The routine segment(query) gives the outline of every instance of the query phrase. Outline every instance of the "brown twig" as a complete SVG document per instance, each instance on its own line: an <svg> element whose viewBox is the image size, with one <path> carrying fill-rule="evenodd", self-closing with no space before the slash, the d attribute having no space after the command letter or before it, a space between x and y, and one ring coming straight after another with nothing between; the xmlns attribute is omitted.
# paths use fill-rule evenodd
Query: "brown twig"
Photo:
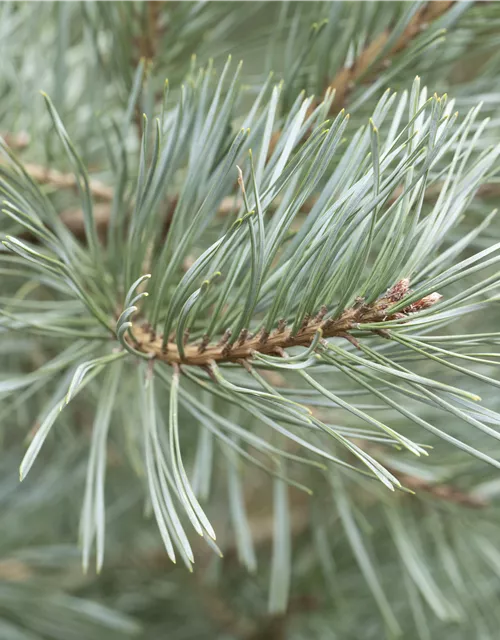
<svg viewBox="0 0 500 640"><path fill-rule="evenodd" d="M477 190L476 195L477 197L487 199L496 199L500 198L500 182L492 182L480 185ZM431 203L439 198L444 183L438 182L427 187L424 194L424 200ZM392 205L402 194L405 188L401 185L395 189L386 202L386 206ZM318 199L316 197L312 197L303 204L301 211L303 213L309 213Z"/></svg>
<svg viewBox="0 0 500 640"><path fill-rule="evenodd" d="M67 209L61 213L61 220L65 225L77 238L82 239L85 237L85 231L83 213L80 209ZM106 203L98 203L93 206L93 213L97 231L99 236L103 237L108 227L110 216L110 206Z"/></svg>
<svg viewBox="0 0 500 640"><path fill-rule="evenodd" d="M477 197L488 198L500 198L500 183L496 182L482 184L478 188L476 194ZM425 191L424 195L424 199L431 202L438 199L444 184L445 183L439 182L430 185ZM393 204L403 192L404 186L400 186L394 190L387 203L389 205Z"/></svg>
<svg viewBox="0 0 500 640"><path fill-rule="evenodd" d="M397 473L398 478L404 487L416 493L424 492L446 502L460 505L465 507L477 509L488 507L488 502L482 498L461 490L447 483L435 483L427 481L414 475L398 473L390 468L390 465L383 465L390 471Z"/></svg>
<svg viewBox="0 0 500 640"><path fill-rule="evenodd" d="M384 49L391 35L391 29L386 29L364 48L351 66L340 69L328 85L328 89L335 89L335 95L331 108L331 113L337 113L345 106L356 83L365 76L372 66L374 61ZM421 32L450 9L454 2L450 0L436 0L428 3L417 11L397 41L378 64L375 70L382 68L390 63L391 58L406 49Z"/></svg>
<svg viewBox="0 0 500 640"><path fill-rule="evenodd" d="M37 164L28 163L24 167L28 174L39 184L47 185L57 189L67 189L76 191L77 183L74 175L47 168ZM89 185L92 196L101 203L94 208L98 228L103 230L107 227L111 210L109 205L113 198L113 189L109 186L96 179L90 179ZM77 208L64 211L61 216L65 223L75 236L84 238L84 219L82 210ZM218 215L223 217L237 211L241 203L240 199L228 196L221 201L218 211ZM489 198L500 198L500 183L487 183L480 186L477 193L478 197ZM443 183L436 183L427 188L424 196L427 201L435 200L439 195ZM387 203L392 204L402 194L403 186L396 188ZM306 214L314 205L317 200L313 197L305 202L302 211ZM165 222L167 228L177 201L173 198Z"/></svg>
<svg viewBox="0 0 500 640"><path fill-rule="evenodd" d="M146 14L142 30L139 36L135 39L136 51L132 58L133 67L136 68L141 60L145 60L145 75L149 73L158 51L160 39L164 29L161 23L161 9L164 2L160 0L147 0L144 4ZM139 137L142 137L143 131L143 114L138 102L135 108L134 119Z"/></svg>
<svg viewBox="0 0 500 640"><path fill-rule="evenodd" d="M390 36L390 30L387 29L365 47L353 64L340 70L328 86L336 90L335 98L332 104L332 111L338 111L344 106L354 85L369 69L375 57L382 51ZM440 17L453 5L451 0L429 2L418 10L398 40L380 63L381 68L394 55L405 49L411 42L426 26ZM146 27L138 42L139 56L151 61L156 54L162 28L160 21L162 2L148 1ZM61 189L77 189L77 182L73 174L67 174L35 164L28 164L24 167L31 177L41 184L49 185ZM84 237L83 213L77 209L63 214L67 225L77 237ZM112 202L114 189L96 180L90 180L90 189L93 197L103 202ZM13 149L24 149L29 143L29 138L25 133L15 135L5 134L4 139ZM219 209L219 215L226 215L234 210L235 204L233 197L227 197L222 202ZM99 210L99 225L104 227L106 223L106 210L102 206ZM484 192L491 196L498 195L499 192L484 185ZM277 142L280 132L275 132L271 144L271 148ZM438 186L431 188L429 197L434 197ZM305 210L309 209L314 203L313 199L306 203ZM139 122L139 128L143 125ZM397 197L396 192L393 198Z"/></svg>
<svg viewBox="0 0 500 640"><path fill-rule="evenodd" d="M41 185L45 185L55 189L77 191L78 185L75 175L71 173L64 173L57 170L48 168L42 165L32 163L28 163L23 166L28 175L36 182ZM98 231L104 232L109 222L111 211L111 205L114 195L113 188L98 180L90 178L89 183L90 195L99 203L94 206L94 213ZM83 211L78 208L66 209L61 214L61 219L75 236L83 239L85 235L84 218ZM240 200L230 196L224 197L219 205L218 214L223 217L237 211L241 204ZM28 144L28 139L23 135L10 136L6 133L3 137L12 149L19 149ZM165 217L165 230L168 229L177 202L176 198L171 198ZM0 165L3 161L0 157Z"/></svg>
<svg viewBox="0 0 500 640"><path fill-rule="evenodd" d="M43 165L31 163L27 163L22 166L27 174L36 182L42 185L47 185L59 189L68 189L76 192L78 188L78 183L74 173L64 173L47 167ZM89 183L90 194L97 200L104 202L112 202L114 194L113 188L98 180L90 178ZM22 151L30 144L30 137L28 133L22 132L15 134L5 133L1 136L7 145L14 151ZM75 210L72 214L79 224L83 229L83 212L80 210ZM4 158L0 158L0 164L5 164L6 162Z"/></svg>
<svg viewBox="0 0 500 640"><path fill-rule="evenodd" d="M214 362L237 362L249 359L257 352L266 355L281 355L285 349L297 346L309 346L320 330L322 338L335 337L351 337L350 332L362 323L374 323L389 319L386 312L390 305L401 300L409 290L409 281L404 279L394 285L381 298L369 305L359 304L345 310L339 317L323 319L324 314L305 319L301 328L295 333L290 329L281 330L281 326L270 334L262 330L255 335L250 335L243 341L239 340L233 344L223 340L216 344L207 344L205 339L202 350L199 344L185 344L184 355L180 353L176 343L170 342L164 345L162 337L151 333L149 325L142 323L135 324L133 329L134 341L130 336L126 338L134 348L151 357L169 364L184 364L193 366L208 367ZM390 317L404 318L408 314L432 306L442 297L438 294L433 293L403 309L400 313Z"/></svg>
<svg viewBox="0 0 500 640"><path fill-rule="evenodd" d="M78 187L77 179L72 173L65 173L36 164L28 163L23 165L25 170L32 179L42 185L48 185L58 189L68 189L76 191ZM96 179L90 179L89 184L90 192L95 199L105 202L112 202L114 190L109 186ZM80 211L74 214L82 218L83 225L83 213Z"/></svg>
<svg viewBox="0 0 500 640"><path fill-rule="evenodd" d="M107 203L111 202L113 195L113 190L99 181L91 180L90 185L91 192L95 199L102 202L94 207L98 229L104 231L109 223L111 208ZM45 169L36 165L27 165L26 167L31 176L42 184L47 184L56 188L76 190L76 182L73 175ZM81 209L69 209L62 212L61 216L67 226L77 238L83 238L85 230L83 213ZM222 199L218 211L218 216L223 217L231 214L238 210L241 202L230 195ZM500 198L500 183L485 183L478 188L477 196L484 198ZM432 201L438 198L443 183L437 183L429 186L424 195L425 201ZM317 199L313 197L307 200L302 208L302 213L309 213ZM165 219L165 232L170 223L176 199L172 199L170 208ZM404 187L397 187L386 204L391 205L401 194ZM38 180L39 176L43 180Z"/></svg>
<svg viewBox="0 0 500 640"><path fill-rule="evenodd" d="M146 21L146 28L141 35L139 47L141 57L152 61L156 55L162 28L160 23L161 11L162 6L164 3L158 0L148 0L146 3L146 10L147 14Z"/></svg>
<svg viewBox="0 0 500 640"><path fill-rule="evenodd" d="M350 66L339 69L333 79L327 81L324 96L328 91L335 90L335 94L330 109L330 114L336 114L346 107L351 93L358 81L365 77L385 48L391 35L391 31L388 27L373 40L369 42ZM391 58L406 49L419 34L433 22L440 17L454 4L454 0L435 0L428 3L417 11L397 41L376 65L373 69L375 73L391 64ZM273 134L269 148L269 154L272 153L281 135L281 130ZM311 113L317 103L313 103L310 108Z"/></svg>
<svg viewBox="0 0 500 640"><path fill-rule="evenodd" d="M9 133L5 133L0 136L10 148L17 151L21 151L28 147L30 143L30 135L26 132L22 131L15 134Z"/></svg>
<svg viewBox="0 0 500 640"><path fill-rule="evenodd" d="M15 558L4 558L0 560L0 580L8 582L25 582L33 578L33 571L29 565L22 561Z"/></svg>
<svg viewBox="0 0 500 640"><path fill-rule="evenodd" d="M357 311L349 309L343 313L341 317L330 323L310 323L295 335L289 330L282 333L275 332L266 337L260 334L247 340L241 344L235 343L232 348L227 345L209 345L201 353L197 344L188 344L184 349L184 357L181 356L175 343L169 343L163 348L161 338L157 338L151 341L149 332L143 330L141 326L134 326L133 332L139 343L132 345L144 353L170 364L176 363L197 366L208 366L212 362L235 362L246 359L251 358L254 352L271 355L276 355L278 349L284 349L296 346L309 346L318 330L322 329L324 337L331 337L345 333L352 329L356 323L363 321L376 322L375 316L368 314L364 316Z"/></svg>
<svg viewBox="0 0 500 640"><path fill-rule="evenodd" d="M356 444L362 449L380 462L384 467L398 478L404 488L408 489L418 495L422 493L426 493L434 497L447 502L460 505L465 507L478 509L487 507L489 503L483 497L475 495L460 489L447 482L437 481L429 481L411 473L401 472L396 465L392 465L390 459L385 458L383 446L362 440L357 440Z"/></svg>

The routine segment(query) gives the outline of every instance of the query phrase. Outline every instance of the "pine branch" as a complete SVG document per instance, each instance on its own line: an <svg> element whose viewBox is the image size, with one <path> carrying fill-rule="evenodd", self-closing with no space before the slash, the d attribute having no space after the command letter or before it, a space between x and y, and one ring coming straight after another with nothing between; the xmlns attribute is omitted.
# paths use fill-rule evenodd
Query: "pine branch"
<svg viewBox="0 0 500 640"><path fill-rule="evenodd" d="M444 14L456 3L452 0L437 0L428 2L416 12L398 39L381 60L377 61L378 57L382 54L392 34L390 27L386 29L365 46L351 65L342 67L328 83L320 100L313 101L309 109L309 115L319 103L330 93L334 91L334 96L329 109L329 115L335 115L346 107L350 96L357 83L370 73L368 84L378 79L378 72L385 69L391 65L393 57L408 48L418 35ZM269 153L273 152L281 136L281 131L276 131L272 136Z"/></svg>
<svg viewBox="0 0 500 640"><path fill-rule="evenodd" d="M77 182L74 175L61 172L53 169L49 169L41 165L28 163L24 166L29 175L40 184L45 185L49 185L55 188L77 190ZM113 199L113 189L98 180L92 179L90 182L90 189L92 194L96 199L109 202Z"/></svg>
<svg viewBox="0 0 500 640"><path fill-rule="evenodd" d="M78 187L77 181L73 173L64 173L54 169L49 168L39 164L27 163L23 166L28 175L34 180L41 185L46 185L58 189L67 189L76 191ZM114 191L111 187L96 179L91 179L89 183L90 191L93 197L98 200L105 202L112 202ZM71 226L73 224L77 229L79 224L76 219L83 217L83 213L79 211L74 214L76 221L72 223L66 222ZM8 135L3 137L6 143L9 139ZM11 144L13 149L21 147Z"/></svg>
<svg viewBox="0 0 500 640"><path fill-rule="evenodd" d="M335 96L331 106L330 113L337 113L347 104L349 97L357 82L362 79L371 68L374 61L383 50L391 35L390 29L386 29L364 48L351 66L340 69L328 85L328 90L335 90ZM428 3L417 11L396 43L378 64L376 69L383 68L389 65L392 57L405 50L420 33L452 7L454 2L450 0L438 0Z"/></svg>
<svg viewBox="0 0 500 640"><path fill-rule="evenodd" d="M31 178L39 184L48 186L54 189L77 191L78 185L74 174L61 172L36 163L28 163L23 165L24 169ZM89 184L90 192L93 198L101 203L94 207L94 214L97 228L100 233L104 233L109 224L111 212L110 204L113 200L114 194L113 188L96 179L90 179ZM82 209L74 208L65 210L61 214L61 219L71 232L79 239L84 239L85 235L84 216ZM13 135L4 133L3 138L10 148L14 150L21 150L29 146L29 137L25 134ZM220 203L218 210L218 215L223 216L228 215L240 206L241 202L228 195ZM165 219L165 232L168 228L176 205L176 198L170 198Z"/></svg>
<svg viewBox="0 0 500 640"><path fill-rule="evenodd" d="M181 557L189 568L195 557L184 528L173 538L167 524L186 514L196 532L205 531L213 550L217 536L199 501L208 498L200 490L210 472L213 442L221 445L235 457L231 478L239 478L236 464L247 462L275 477L271 611L285 611L291 561L288 551L293 522L286 483L309 493L306 474L297 478L288 460L325 469L325 462L378 479L389 491L402 489L397 470L391 471L356 440L402 446L416 456L427 454L426 447L394 429L388 421L394 410L440 438L498 468L499 461L442 430L393 397L394 392L443 410L494 437L496 432L482 421L481 409L470 409L466 403L480 400L475 393L417 373L422 361L435 362L497 386L497 380L452 362L462 354L428 345L422 329L468 313L461 303L497 284L495 276L450 295L437 311L411 316L434 305L441 296L435 293L484 267L500 262L497 246L461 262L454 261L474 236L458 241L443 253L444 231L457 223L484 178L492 178L499 150L485 152L478 167L464 160L460 172L452 171L464 156L466 142L475 147L474 109L456 130L446 100L433 95L426 103L419 122L420 82L417 77L412 88L412 108L406 123L402 102L394 115L393 130L403 135L384 138L383 121L390 114L390 93L384 93L370 127L362 127L339 161L343 194L337 194L328 172L348 121L341 115L327 131L320 125L302 142L314 119L304 120L311 99L303 100L295 117L282 127L287 146L266 162L269 138L277 107L278 92L257 119L267 132L264 142L243 160L247 129L241 130L228 148L226 137L230 108L219 109L219 91L207 105L207 120L199 119L203 137L185 126L199 110L195 100L186 100L186 109L171 114L183 143L177 156L168 142L163 147L159 128L149 167L143 150L134 202L121 196L120 218L114 237L98 242L90 188L81 191L87 242L77 259L68 251L65 230L48 206L41 221L36 189L31 202L17 192L20 179L32 189L19 167L4 214L37 237L45 252L7 235L3 244L21 259L59 285L74 284L72 296L86 307L84 342L77 353L62 353L57 374L71 366L71 382L61 381L66 393L43 418L21 464L21 477L26 477L63 407L106 368L99 394L91 451L103 471L111 414L129 398L115 396L129 377L128 361L139 355L150 362L140 368L129 402L139 406L144 440L145 469L155 516L170 559ZM46 313L30 314L9 312L8 322L69 337L75 333L72 307L55 299ZM93 487L104 489L103 473L90 463L82 521L85 527L84 562L86 567L94 546L93 529L104 520L104 506ZM231 485L231 516L238 540L238 556L252 567L254 554L243 492ZM192 489L180 445L181 412L186 411L202 429ZM237 162L242 203L236 220L206 237L217 207L235 187L232 169ZM422 216L422 196L427 180L446 176L448 201ZM331 424L316 417L308 407L323 406L346 411L370 427ZM408 477L405 484L464 505L469 501L455 489L427 485ZM344 389L348 378L389 411L378 419L358 396ZM124 348L122 352L92 340L96 322L106 327ZM293 369L298 388L273 386L260 372L285 373ZM318 205L295 234L295 217L311 197L322 190ZM246 428L249 420L259 420L279 436L274 441ZM404 185L397 217L384 207L398 186ZM46 376L47 366L31 377L4 382L14 389ZM157 436L166 426L162 406L168 389L168 443ZM103 560L104 529L94 540L99 567ZM87 174L69 149L77 177L87 183ZM49 102L54 123L63 142L67 135ZM174 177L185 165L185 157L191 158L183 184ZM164 196L178 193L166 211L160 209ZM325 340L334 337L349 341L357 349ZM196 256L187 273L182 275L184 260ZM416 291L410 292L408 275L415 275ZM288 348L306 347L300 354L288 355ZM298 451L281 445L283 441L299 444ZM233 363L241 366L218 368L216 364ZM211 114L223 112L215 126ZM461 135L462 145L448 148ZM176 503L167 498L170 486ZM205 167L205 154L213 154Z"/></svg>
<svg viewBox="0 0 500 640"><path fill-rule="evenodd" d="M159 43L159 39L162 33L162 27L160 23L161 9L165 2L153 0L146 1L146 23L145 28L139 38L138 46L140 55L139 58L143 58L152 61L156 55Z"/></svg>
<svg viewBox="0 0 500 640"><path fill-rule="evenodd" d="M290 329L277 329L269 335L262 331L250 337L247 330L242 330L242 335L234 345L227 344L225 338L230 338L228 334L216 345L208 345L203 342L196 344L187 344L184 348L184 358L179 352L177 344L169 342L164 347L162 336L157 337L148 324L134 325L132 335L136 338L126 337L132 347L151 357L169 364L183 364L197 366L208 366L213 362L237 362L249 359L257 352L266 355L282 355L285 349L298 346L310 346L320 333L321 338L342 337L356 344L356 339L349 333L361 323L378 323L395 317L387 315L387 308L393 303L398 301L408 290L407 281L401 281L389 290L386 295L370 305L361 304L345 310L338 318L323 319L327 311L326 306L314 317L307 320L296 334ZM432 306L442 296L433 293L402 310L396 317L404 318L406 314Z"/></svg>
<svg viewBox="0 0 500 640"><path fill-rule="evenodd" d="M434 497L449 503L456 504L465 507L476 509L486 508L489 503L482 498L461 490L447 483L436 483L430 482L416 476L404 473L405 474L398 473L387 464L386 468L396 473L403 486L417 493L424 492L429 494Z"/></svg>
<svg viewBox="0 0 500 640"><path fill-rule="evenodd" d="M30 516L43 535L43 522L32 508L64 495L75 521L72 477L86 488L79 529L84 568L107 566L100 581L65 579L66 549L13 551L1 563L1 636L64 635L65 628L87 637L128 637L132 623L96 606L101 599L127 611L127 594L144 592L133 612L144 625L141 635L224 633L246 640L277 640L315 628L317 635L346 637L369 628L374 636L437 637L496 635L494 585L500 571L494 531L498 479L499 459L498 369L500 336L492 317L499 298L500 256L495 214L475 198L498 197L498 136L493 121L479 119L479 108L462 111L484 92L486 116L493 113L497 88L493 54L488 74L479 72L475 62L491 44L483 40L484 26L497 34L498 13L465 3L371 4L352 12L348 6L319 3L312 11L320 20L305 38L300 34L312 16L298 3L248 21L257 11L206 3L105 3L48 12L43 40L58 47L40 58L24 26L33 24L20 4L5 13L6 59L4 131L21 121L37 142L21 156L39 161L54 129L64 149L49 144L55 168L75 170L74 175L20 163L11 155L0 168L3 226L1 326L4 373L0 379L1 413L12 459L18 455L9 434L21 422L33 423L20 475L46 467L46 485L31 481L13 494L14 481L1 477L12 513L7 539L19 550L18 523ZM239 53L251 30L252 53L289 32L284 50L265 53L286 68L284 84L256 86L255 73L242 79L256 97L251 109L239 95L241 76L226 65L218 82L211 63L198 74L192 61L180 101L177 91L193 50L201 60ZM141 544L149 553L157 544L137 518L135 484L139 476L163 543L162 556L125 558L120 550ZM166 556L196 573L186 581L178 570L171 575L179 590L166 611L163 591L142 589L164 573ZM61 118L51 106L51 127L26 100L35 76L54 91ZM91 181L77 148L83 144L103 170L105 145L112 170L92 174L110 182ZM73 454L61 473L56 457L42 454L55 445ZM451 97L434 95L434 87L456 84L460 116ZM262 609L261 583L270 567L269 616ZM441 26L454 28L435 65L433 45L442 39ZM320 104L296 89L310 89L321 98L328 84L336 89ZM4 135L11 148L23 151L30 137ZM454 73L461 59L475 79L464 83ZM173 92L162 102L163 71L168 71ZM113 128L93 126L96 105ZM415 81L409 91L398 91L417 72L432 90ZM48 569L54 574L43 595L35 592ZM242 591L243 567L259 575ZM134 116L144 135L136 155ZM341 108L347 102L354 115L349 125ZM130 464L114 470L116 453ZM311 619L292 619L309 607ZM140 55L140 73L130 71ZM241 167L238 193L235 166Z"/></svg>
<svg viewBox="0 0 500 640"><path fill-rule="evenodd" d="M84 215L81 209L76 208L63 210L60 216L62 221L75 237L81 240L85 239ZM97 230L100 236L103 237L109 225L111 210L109 204L102 202L93 205L93 213ZM27 233L21 237L28 237Z"/></svg>
<svg viewBox="0 0 500 640"><path fill-rule="evenodd" d="M161 0L149 0L144 3L145 13L144 23L140 34L137 38L135 44L137 48L137 52L132 61L134 70L140 65L141 60L145 61L145 73L149 74L157 55L160 39L164 30L161 24L161 9L165 3ZM143 114L139 102L137 102L134 111L134 120L140 141L143 133ZM139 4L139 10L141 11L143 7Z"/></svg>
<svg viewBox="0 0 500 640"><path fill-rule="evenodd" d="M482 509L489 506L489 502L484 498L462 490L447 482L425 480L420 476L407 472L402 473L398 468L390 463L390 459L386 459L383 455L383 449L379 446L361 441L357 443L363 450L372 455L384 465L387 470L396 475L403 486L413 492L418 499L421 493L426 493L437 499L466 508L477 509Z"/></svg>
<svg viewBox="0 0 500 640"><path fill-rule="evenodd" d="M65 173L36 164L29 163L24 165L26 172L37 182L42 185L47 185L56 189L69 189L75 191L77 187L76 177L71 173ZM102 203L94 206L94 212L98 233L104 233L108 227L112 208L107 203L112 203L114 192L113 188L98 180L92 178L89 184L91 193L94 198ZM81 209L75 208L66 210L61 213L61 219L71 232L79 239L85 239L84 215ZM220 202L217 213L221 217L231 214L241 206L241 201L231 196L227 196ZM481 184L477 192L477 197L488 198L496 198L500 196L500 183L496 182ZM25 136L10 136L6 133L3 137L12 149L20 149L29 144ZM434 201L439 197L443 184L437 183L427 187L424 196L425 201ZM176 199L172 198L165 217L165 226L164 233L166 233L175 208ZM403 192L403 186L397 188L387 202L388 205L393 204ZM311 210L316 201L316 197L311 197L304 204L301 210L305 213Z"/></svg>
<svg viewBox="0 0 500 640"><path fill-rule="evenodd" d="M374 60L387 42L391 32L388 28L364 49L353 64L340 70L327 89L335 88L336 94L332 106L332 111L339 110L347 100L354 85L369 69ZM449 1L437 1L428 3L417 11L398 40L380 63L381 68L387 65L390 58L407 48L423 29L446 13L455 2ZM162 28L159 22L161 2L149 2L147 12L147 28L139 43L143 57L151 59L156 51L158 38ZM25 168L32 177L41 184L46 184L56 188L76 189L76 181L73 174L66 174L34 164L28 164ZM83 212L77 209L63 212L62 217L65 223L78 238L84 238ZM97 199L104 202L112 202L114 189L96 180L90 180L90 193ZM241 203L228 196L222 200L217 214L223 216L235 210ZM500 190L496 183L480 185L477 196L496 197ZM99 206L97 221L100 233L106 229L111 210ZM13 148L23 149L27 143L25 133L17 136L6 134L5 138ZM165 206L166 214L164 230L166 236L176 202L176 198L171 198L170 204ZM440 195L441 183L428 187L424 196L425 200L432 200ZM276 131L272 137L269 148L271 153L277 141L281 135L281 131ZM396 189L388 201L389 206L402 194L402 187ZM304 204L301 210L306 212L315 204L315 198L311 197ZM313 103L309 109L309 113L314 107Z"/></svg>
<svg viewBox="0 0 500 640"><path fill-rule="evenodd" d="M14 150L21 151L28 147L30 143L30 137L27 132L21 131L20 133L14 134L8 133L4 133L0 135L9 147Z"/></svg>

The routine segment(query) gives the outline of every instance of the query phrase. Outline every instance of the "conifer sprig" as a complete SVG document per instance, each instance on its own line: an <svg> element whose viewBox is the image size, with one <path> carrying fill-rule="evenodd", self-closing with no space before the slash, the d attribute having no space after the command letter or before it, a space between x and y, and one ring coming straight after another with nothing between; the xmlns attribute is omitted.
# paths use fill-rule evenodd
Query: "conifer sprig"
<svg viewBox="0 0 500 640"><path fill-rule="evenodd" d="M487 197L498 192L498 6L465 2L278 3L41 3L4 3L1 9L3 146L0 167L1 213L0 392L4 455L0 471L0 500L7 509L0 572L0 636L36 640L137 635L139 617L149 637L164 633L189 637L227 633L247 639L268 635L321 636L452 638L496 637L499 559L496 547L500 417L498 401L499 334L493 325L499 298L497 215ZM70 546L45 545L78 520L77 491L82 490L79 539L85 575L70 561L78 555ZM269 579L268 618L261 617L260 579ZM45 112L31 94L40 85L50 94ZM247 590L232 557L254 575ZM223 64L232 50L253 65ZM169 561L195 571L185 583ZM24 457L15 444L23 424L27 433ZM313 598L288 601L291 586ZM21 459L21 488L9 464ZM212 558L226 555L214 576ZM305 606L317 607L302 619L296 613ZM141 512L155 521L151 531ZM206 602L198 616L197 597Z"/></svg>
<svg viewBox="0 0 500 640"><path fill-rule="evenodd" d="M124 286L140 273L146 253L153 272L148 292L137 292L146 276L142 276L130 287L114 332L123 348L135 355L171 364L212 367L212 363L237 363L252 357L258 367L292 368L315 367L314 354L328 338L343 337L360 347L353 333L376 332L391 338L390 331L441 323L446 305L459 312L461 303L496 283L496 275L441 304L433 308L440 296L433 292L498 261L494 247L458 265L446 267L453 254L439 255L443 234L434 230L449 228L492 168L499 149L489 150L468 168L469 147L465 144L478 112L473 109L459 127L446 98L428 98L415 81L410 97L404 94L385 140L379 134L396 96L385 93L367 127L360 128L339 160L335 157L349 120L342 112L327 128L320 123L302 146L302 134L321 118L324 104L309 114L310 99L298 100L282 130L286 135L269 158L268 153L276 107L275 99L261 112L253 135L258 152L251 155L246 180L240 171L241 214L220 239L206 249L176 284L182 261L200 240L200 232L213 218L213 209L230 188L230 169L242 153L247 131L243 128L231 143L221 136L235 96L238 71L216 117L227 66L203 118L195 99L198 91L208 92L208 76L201 75L193 90L190 109L178 107L170 117L171 125L182 132L182 120L196 116L201 137L188 138L188 172L173 214L173 221L163 247L154 238L162 221L155 213L175 162L183 159L174 137L162 148L159 126L150 167L145 166L146 153L142 155L132 217L127 232L127 250L121 273L117 254L109 264L94 261L104 249L93 231L89 183L77 158L75 165L83 178L91 243L88 249L77 247L87 268L78 267L56 232L47 229L38 214L22 212L28 203L10 188L14 202L3 205L5 214L28 229L47 248L42 252L9 235L4 244L36 268L71 286L93 317L107 329L111 329L109 314L120 305L119 296L113 301L100 287ZM304 202L334 162L337 166L299 232L290 238L287 231ZM439 199L431 213L422 218L423 194L432 175L446 175L446 158L450 167ZM426 255L436 255L432 277L422 278L413 293L408 290L408 277L397 281L397 276L415 274ZM225 155L209 173L193 150L205 146L215 161L217 145L229 144ZM305 355L297 364L279 363L276 358L292 347L306 347ZM72 159L76 157L60 120L49 102L54 124ZM424 382L424 378L379 364L380 369L403 379ZM221 394L229 399L245 390L228 381ZM474 398L450 386L427 380L427 386ZM265 216L278 195L284 202L271 217ZM265 86L254 105L250 119L270 89ZM399 196L384 209L397 185L405 185ZM92 278L93 269L109 273L101 283ZM207 183L205 193L199 189L200 170ZM403 108L408 102L410 109L407 123L403 124ZM140 307L147 324L133 320ZM189 213L197 193L198 212ZM221 271L225 276L218 283L213 276ZM215 376L219 387L225 377ZM53 324L44 330L58 332ZM344 193L336 197L340 184Z"/></svg>

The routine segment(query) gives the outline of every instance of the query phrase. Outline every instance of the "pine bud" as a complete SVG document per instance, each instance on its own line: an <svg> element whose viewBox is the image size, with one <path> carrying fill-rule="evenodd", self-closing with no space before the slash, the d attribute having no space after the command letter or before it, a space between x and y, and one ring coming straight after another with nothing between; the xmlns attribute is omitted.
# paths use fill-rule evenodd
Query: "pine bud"
<svg viewBox="0 0 500 640"><path fill-rule="evenodd" d="M439 301L443 296L437 292L433 292L408 306L403 309L403 313L414 313L420 311L424 309L429 308Z"/></svg>
<svg viewBox="0 0 500 640"><path fill-rule="evenodd" d="M410 281L408 278L404 278L388 289L384 297L392 303L398 302L408 293L409 289Z"/></svg>
<svg viewBox="0 0 500 640"><path fill-rule="evenodd" d="M414 303L418 310L426 309L432 306L440 300L443 296L436 292L434 292L424 297L420 300Z"/></svg>

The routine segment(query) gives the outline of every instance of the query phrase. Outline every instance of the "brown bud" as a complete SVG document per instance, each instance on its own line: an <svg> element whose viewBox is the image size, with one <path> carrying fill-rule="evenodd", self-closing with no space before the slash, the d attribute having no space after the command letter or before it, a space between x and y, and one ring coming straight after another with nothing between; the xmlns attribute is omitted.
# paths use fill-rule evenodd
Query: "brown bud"
<svg viewBox="0 0 500 640"><path fill-rule="evenodd" d="M410 280L408 278L404 278L388 289L384 297L388 299L392 303L398 302L408 293L409 289Z"/></svg>
<svg viewBox="0 0 500 640"><path fill-rule="evenodd" d="M422 308L428 308L432 306L441 300L443 296L436 292L434 292L430 294L421 299L417 304L419 304L421 309Z"/></svg>
<svg viewBox="0 0 500 640"><path fill-rule="evenodd" d="M414 313L430 307L437 303L442 297L442 295L436 292L428 295L406 307L403 309L403 313Z"/></svg>

